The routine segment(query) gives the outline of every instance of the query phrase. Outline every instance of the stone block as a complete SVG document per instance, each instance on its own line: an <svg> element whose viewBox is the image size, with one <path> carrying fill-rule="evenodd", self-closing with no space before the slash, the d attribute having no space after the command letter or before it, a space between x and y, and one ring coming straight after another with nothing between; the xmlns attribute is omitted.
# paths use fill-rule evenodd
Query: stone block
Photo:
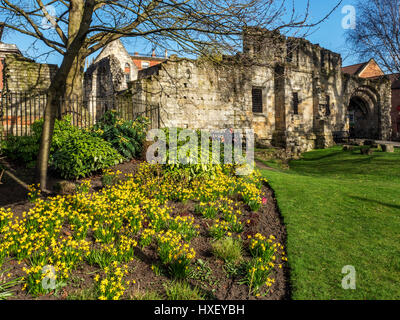
<svg viewBox="0 0 400 320"><path fill-rule="evenodd" d="M373 149L368 147L369 148L361 148L361 154L364 155L369 155L369 156L373 154L374 150Z"/></svg>
<svg viewBox="0 0 400 320"><path fill-rule="evenodd" d="M54 185L54 191L62 195L65 195L74 193L76 190L76 185L73 183L69 181L61 181Z"/></svg>
<svg viewBox="0 0 400 320"><path fill-rule="evenodd" d="M354 150L354 146L352 145L344 145L343 147L343 151L353 151Z"/></svg>
<svg viewBox="0 0 400 320"><path fill-rule="evenodd" d="M382 144L380 145L383 152L394 153L395 149L394 151L394 145L390 144Z"/></svg>

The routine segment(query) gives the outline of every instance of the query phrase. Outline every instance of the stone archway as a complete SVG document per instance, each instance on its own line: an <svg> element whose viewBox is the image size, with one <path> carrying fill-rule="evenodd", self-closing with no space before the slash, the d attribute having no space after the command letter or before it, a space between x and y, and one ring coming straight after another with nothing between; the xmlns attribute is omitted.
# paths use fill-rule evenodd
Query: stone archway
<svg viewBox="0 0 400 320"><path fill-rule="evenodd" d="M371 139L377 139L379 135L379 95L372 89L368 87L359 87L351 96L348 106L348 112L349 130L350 138Z"/></svg>

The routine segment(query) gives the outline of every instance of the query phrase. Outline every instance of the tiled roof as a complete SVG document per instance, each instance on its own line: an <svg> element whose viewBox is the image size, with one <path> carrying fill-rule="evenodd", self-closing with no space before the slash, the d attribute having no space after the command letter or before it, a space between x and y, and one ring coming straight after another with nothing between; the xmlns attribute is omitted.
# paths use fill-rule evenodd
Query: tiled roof
<svg viewBox="0 0 400 320"><path fill-rule="evenodd" d="M343 73L349 74L352 75L357 75L368 63L369 62L365 62L363 63L347 66L342 68Z"/></svg>

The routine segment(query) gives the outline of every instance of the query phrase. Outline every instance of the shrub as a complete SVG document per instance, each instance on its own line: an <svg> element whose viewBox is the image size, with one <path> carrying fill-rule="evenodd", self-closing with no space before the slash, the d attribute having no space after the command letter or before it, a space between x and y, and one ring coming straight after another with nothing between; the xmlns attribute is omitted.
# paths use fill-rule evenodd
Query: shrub
<svg viewBox="0 0 400 320"><path fill-rule="evenodd" d="M243 257L242 254L242 244L240 240L236 240L228 236L227 238L217 241L212 244L213 250L214 255L218 258L228 263L233 263L235 264L240 263Z"/></svg>
<svg viewBox="0 0 400 320"><path fill-rule="evenodd" d="M124 121L118 118L118 114L114 111L107 111L102 118L93 128L92 132L94 136L98 136L107 141L122 155L127 159L133 159L138 157L143 150L143 145L146 137L146 133L149 123L147 119L143 117L139 117L134 121Z"/></svg>
<svg viewBox="0 0 400 320"><path fill-rule="evenodd" d="M54 130L50 151L49 165L57 171L63 178L70 179L85 177L92 172L118 164L122 161L122 156L112 147L110 143L98 137L93 136L90 132L80 129L72 125L70 115L61 120L56 120ZM43 124L43 119L34 122L31 126L32 133L30 136L20 137L11 136L6 142L5 152L8 157L13 160L25 163L30 167L36 166L36 161L39 150Z"/></svg>
<svg viewBox="0 0 400 320"><path fill-rule="evenodd" d="M62 145L53 155L51 163L54 168L60 173L63 178L70 179L76 179L87 176L92 172L107 168L115 165L119 163L123 160L121 155L112 147L110 143L100 138L92 136L91 134L82 130L78 130L68 136L68 140L64 141Z"/></svg>
<svg viewBox="0 0 400 320"><path fill-rule="evenodd" d="M5 143L4 154L10 159L17 162L21 162L25 164L29 168L35 168L37 156L39 152L40 140L40 136L32 135L30 136L20 136L22 137L14 136L8 136L8 137Z"/></svg>
<svg viewBox="0 0 400 320"><path fill-rule="evenodd" d="M26 164L27 166L31 168L35 167L37 158L39 151L44 120L41 119L34 122L31 126L31 135L27 136L8 136L4 144L4 153L9 159ZM68 140L70 135L79 131L80 130L71 124L71 117L68 116L61 120L56 119L54 129L51 147L50 150L50 165L52 158L52 154L57 150Z"/></svg>

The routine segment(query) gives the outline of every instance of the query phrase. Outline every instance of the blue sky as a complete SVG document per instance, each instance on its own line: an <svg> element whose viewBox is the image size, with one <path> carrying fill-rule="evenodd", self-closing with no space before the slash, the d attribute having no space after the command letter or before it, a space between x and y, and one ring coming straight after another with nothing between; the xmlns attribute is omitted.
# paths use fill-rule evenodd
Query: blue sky
<svg viewBox="0 0 400 320"><path fill-rule="evenodd" d="M349 50L346 49L345 35L345 31L342 27L342 19L346 16L341 12L344 5L354 5L357 0L344 0L341 5L326 21L314 29L306 38L313 43L317 43L323 47L338 53L342 54L343 61L343 65L348 65L360 62L356 55L349 55ZM36 51L31 48L33 42L32 38L14 32L11 34L5 34L3 38L3 42L10 43L15 43L24 54L31 57L36 57L40 53L48 52L48 48L38 43ZM310 17L313 21L317 21L328 13L334 6L338 0L311 0ZM152 46L140 40L131 40L124 40L124 41L129 52L151 53ZM47 57L44 56L36 59L39 62L43 62L57 64L61 63L61 56L55 53ZM294 0L296 8L300 11L303 9L307 0Z"/></svg>

